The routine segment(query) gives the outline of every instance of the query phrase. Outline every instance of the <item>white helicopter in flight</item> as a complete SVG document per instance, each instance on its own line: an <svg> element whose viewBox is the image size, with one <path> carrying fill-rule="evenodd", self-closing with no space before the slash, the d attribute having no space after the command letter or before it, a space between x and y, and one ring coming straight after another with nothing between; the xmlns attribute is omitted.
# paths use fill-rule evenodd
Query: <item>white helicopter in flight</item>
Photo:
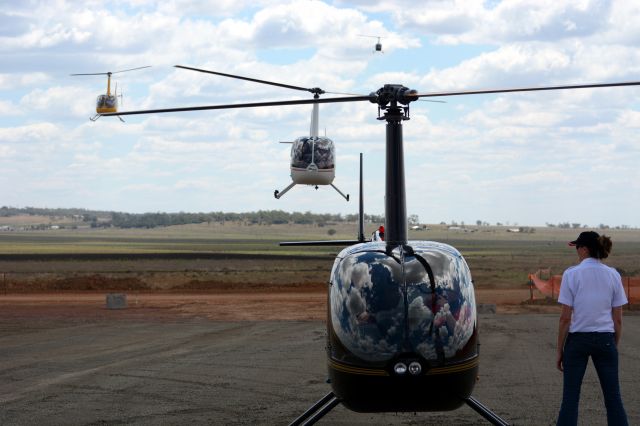
<svg viewBox="0 0 640 426"><path fill-rule="evenodd" d="M309 185L317 188L323 185L330 185L344 198L349 202L349 195L344 193L337 187L333 183L335 177L336 161L334 142L325 136L319 136L319 103L313 103L312 108L310 131L310 136L301 136L290 142L280 142L291 144L290 159L290 174L292 182L281 191L275 190L274 195L277 200L296 185ZM313 93L314 99L318 99L321 94L335 92L326 92L319 88L307 88L246 77L179 65L175 65L179 68L249 81Z"/></svg>

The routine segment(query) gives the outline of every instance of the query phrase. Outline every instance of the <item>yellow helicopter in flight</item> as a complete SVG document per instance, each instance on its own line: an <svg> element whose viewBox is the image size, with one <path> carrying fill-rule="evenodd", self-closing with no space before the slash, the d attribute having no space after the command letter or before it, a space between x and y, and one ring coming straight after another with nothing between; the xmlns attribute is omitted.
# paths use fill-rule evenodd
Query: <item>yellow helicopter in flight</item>
<svg viewBox="0 0 640 426"><path fill-rule="evenodd" d="M117 92L117 83L116 83L113 95L111 92L111 78L112 74L120 73L147 68L151 66L144 66L135 68L112 72L90 73L85 73L69 74L73 76L102 75L107 75L107 89L106 94L102 94L97 97L96 104L96 115L90 118L91 121L95 121L100 118L101 114L108 113L114 113L118 111L118 96L122 98L122 94L118 95ZM123 118L117 117L122 121Z"/></svg>

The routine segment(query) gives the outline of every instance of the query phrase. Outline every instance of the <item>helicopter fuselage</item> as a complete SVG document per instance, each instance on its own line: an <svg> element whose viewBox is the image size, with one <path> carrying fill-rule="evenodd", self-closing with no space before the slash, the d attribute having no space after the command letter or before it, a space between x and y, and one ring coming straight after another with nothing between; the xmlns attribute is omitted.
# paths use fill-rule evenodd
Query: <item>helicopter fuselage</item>
<svg viewBox="0 0 640 426"><path fill-rule="evenodd" d="M347 408L361 412L406 411L439 411L456 409L470 396L477 378L479 360L478 347L478 328L474 289L469 269L464 259L456 249L446 244L423 241L411 241L390 250L384 242L369 242L345 248L336 258L331 274L328 296L327 347L329 376L334 393Z"/></svg>

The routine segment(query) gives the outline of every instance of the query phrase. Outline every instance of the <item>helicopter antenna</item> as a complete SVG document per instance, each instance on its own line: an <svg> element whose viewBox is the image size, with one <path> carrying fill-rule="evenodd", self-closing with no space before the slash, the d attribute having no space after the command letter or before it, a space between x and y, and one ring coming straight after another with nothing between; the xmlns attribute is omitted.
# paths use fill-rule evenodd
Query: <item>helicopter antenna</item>
<svg viewBox="0 0 640 426"><path fill-rule="evenodd" d="M360 168L359 183L359 222L358 239L361 243L365 241L364 232L364 211L363 188L363 155L364 154L360 153L359 158L360 163L359 164Z"/></svg>

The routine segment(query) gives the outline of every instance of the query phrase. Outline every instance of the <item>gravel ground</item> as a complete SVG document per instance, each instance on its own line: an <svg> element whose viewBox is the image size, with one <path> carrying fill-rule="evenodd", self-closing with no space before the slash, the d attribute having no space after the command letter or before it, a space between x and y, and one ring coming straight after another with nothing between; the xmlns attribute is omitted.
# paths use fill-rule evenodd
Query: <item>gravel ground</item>
<svg viewBox="0 0 640 426"><path fill-rule="evenodd" d="M323 321L222 321L196 316L175 315L158 309L132 315L133 310L111 311L98 315L64 315L57 311L8 311L5 305L0 305L0 425L92 425L117 424L155 425L214 424L287 424L331 389L326 383L325 330ZM481 351L480 377L474 392L476 398L510 423L518 425L554 425L560 402L562 379L555 367L556 314L498 314L480 315ZM451 412L367 414L351 412L339 405L317 424L331 425L391 425L438 424L465 425L488 424L467 406ZM625 316L625 330L620 349L622 390L630 424L640 424L640 354L640 315ZM579 425L602 425L607 421L595 371L590 364L584 381Z"/></svg>

